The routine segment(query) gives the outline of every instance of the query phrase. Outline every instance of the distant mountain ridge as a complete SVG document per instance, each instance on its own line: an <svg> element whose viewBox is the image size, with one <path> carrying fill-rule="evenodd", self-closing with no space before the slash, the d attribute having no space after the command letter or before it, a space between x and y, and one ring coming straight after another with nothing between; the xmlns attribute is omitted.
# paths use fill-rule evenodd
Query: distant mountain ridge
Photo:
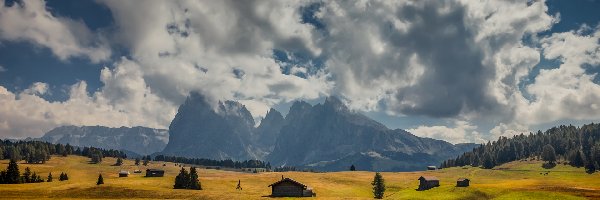
<svg viewBox="0 0 600 200"><path fill-rule="evenodd" d="M254 127L254 120L243 104L232 101L219 102L216 109L209 105L204 97L198 93L191 93L185 103L181 105L175 118L169 128L169 143L162 153L168 155L217 159L232 159L236 160L257 159L269 161L274 166L288 166L309 167L321 170L332 171L346 170L352 164L363 170L392 171L403 171L420 170L429 165L435 165L446 159L455 157L477 146L476 144L451 144L445 141L418 137L400 129L393 130L359 113L351 111L336 97L328 97L323 104L312 105L302 101L297 101L291 106L287 116L283 117L280 112L271 108L258 127Z"/></svg>
<svg viewBox="0 0 600 200"><path fill-rule="evenodd" d="M112 128L101 126L62 126L53 129L37 140L46 141L46 142L66 144L68 143L74 146L91 146L100 148L124 150L127 152L132 152L141 155L148 155L153 153L162 151L168 142L169 138L167 130L161 129L155 129L144 127L128 127Z"/></svg>

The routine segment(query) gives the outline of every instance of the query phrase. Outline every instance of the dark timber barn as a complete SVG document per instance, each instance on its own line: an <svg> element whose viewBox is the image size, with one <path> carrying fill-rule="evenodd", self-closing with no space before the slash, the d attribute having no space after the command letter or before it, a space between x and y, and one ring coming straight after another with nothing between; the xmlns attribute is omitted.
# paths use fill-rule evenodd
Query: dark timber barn
<svg viewBox="0 0 600 200"><path fill-rule="evenodd" d="M418 179L420 182L418 190L426 190L431 189L431 188L440 186L439 184L439 180L437 177L429 176L422 176Z"/></svg>
<svg viewBox="0 0 600 200"><path fill-rule="evenodd" d="M456 187L468 187L469 185L470 180L466 178L459 178L457 181Z"/></svg>
<svg viewBox="0 0 600 200"><path fill-rule="evenodd" d="M272 192L271 196L274 197L307 197L316 196L316 194L312 192L312 189L301 183L289 178L284 178L268 186L272 188Z"/></svg>
<svg viewBox="0 0 600 200"><path fill-rule="evenodd" d="M146 172L146 177L163 177L164 175L164 170L158 169L147 169Z"/></svg>

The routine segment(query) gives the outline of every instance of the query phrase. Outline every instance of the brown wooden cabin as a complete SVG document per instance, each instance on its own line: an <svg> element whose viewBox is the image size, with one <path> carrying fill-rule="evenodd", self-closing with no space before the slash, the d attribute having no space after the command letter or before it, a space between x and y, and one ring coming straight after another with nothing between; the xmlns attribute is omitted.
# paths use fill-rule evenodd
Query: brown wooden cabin
<svg viewBox="0 0 600 200"><path fill-rule="evenodd" d="M131 174L127 171L120 171L119 173L119 177L128 177L129 174Z"/></svg>
<svg viewBox="0 0 600 200"><path fill-rule="evenodd" d="M164 175L164 170L158 169L147 169L146 172L146 177L163 177Z"/></svg>
<svg viewBox="0 0 600 200"><path fill-rule="evenodd" d="M459 178L457 181L456 187L468 187L470 182L470 180L466 178Z"/></svg>
<svg viewBox="0 0 600 200"><path fill-rule="evenodd" d="M426 190L430 189L434 187L439 187L439 180L437 177L431 176L422 176L418 179L420 182L418 190Z"/></svg>
<svg viewBox="0 0 600 200"><path fill-rule="evenodd" d="M301 183L289 178L284 178L268 186L272 188L272 192L271 196L274 197L309 197L316 196L316 194L311 190L313 189Z"/></svg>

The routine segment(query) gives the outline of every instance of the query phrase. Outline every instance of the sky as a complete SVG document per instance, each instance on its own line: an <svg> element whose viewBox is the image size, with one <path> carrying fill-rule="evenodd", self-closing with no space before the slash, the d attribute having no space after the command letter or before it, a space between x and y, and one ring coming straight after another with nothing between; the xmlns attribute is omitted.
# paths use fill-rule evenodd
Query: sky
<svg viewBox="0 0 600 200"><path fill-rule="evenodd" d="M481 142L544 129L563 124L579 125L600 122L600 19L598 0L480 1L461 0L447 1L400 0L396 1L326 1L306 0L284 1L176 1L65 0L42 1L36 0L0 1L0 138L39 137L53 128L64 125L143 126L167 129L179 106L191 91L200 92L213 101L235 100L244 104L258 121L272 107L285 114L294 101L322 102L327 96L337 96L353 111L363 113L391 128L404 129L418 136L440 139L454 143Z"/></svg>

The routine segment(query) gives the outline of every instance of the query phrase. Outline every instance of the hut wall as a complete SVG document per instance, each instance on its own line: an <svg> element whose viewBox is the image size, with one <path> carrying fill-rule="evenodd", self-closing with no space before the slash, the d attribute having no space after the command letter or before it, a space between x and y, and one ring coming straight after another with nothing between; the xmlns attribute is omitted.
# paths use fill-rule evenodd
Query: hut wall
<svg viewBox="0 0 600 200"><path fill-rule="evenodd" d="M469 186L469 182L468 180L464 180L462 181L457 181L457 187L467 187Z"/></svg>
<svg viewBox="0 0 600 200"><path fill-rule="evenodd" d="M419 190L426 190L430 189L434 187L438 187L439 185L439 181L435 180L430 180L428 181L424 180L420 180Z"/></svg>
<svg viewBox="0 0 600 200"><path fill-rule="evenodd" d="M281 197L299 197L303 196L303 189L301 186L291 183L287 182L283 182L276 185L272 186L272 196Z"/></svg>

